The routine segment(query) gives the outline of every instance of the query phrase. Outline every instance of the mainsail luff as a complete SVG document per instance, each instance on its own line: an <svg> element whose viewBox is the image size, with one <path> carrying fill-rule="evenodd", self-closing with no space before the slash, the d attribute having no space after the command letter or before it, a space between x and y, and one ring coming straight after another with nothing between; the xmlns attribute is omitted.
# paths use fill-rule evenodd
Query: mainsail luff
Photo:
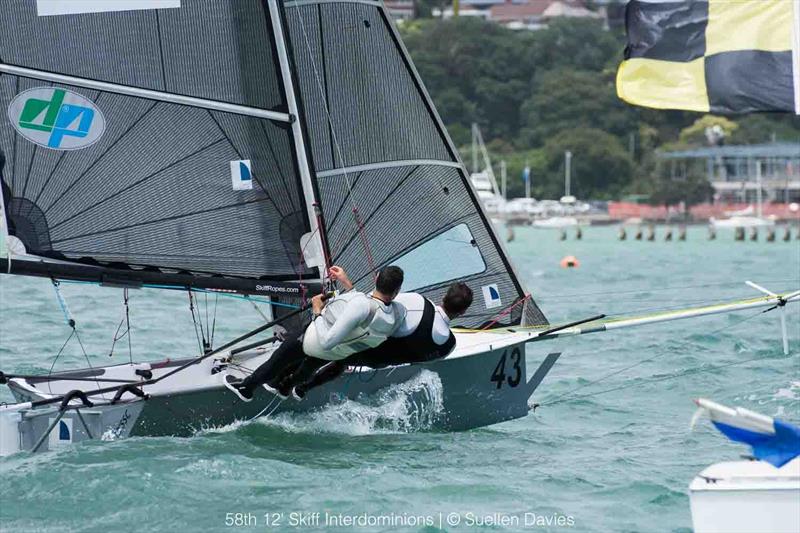
<svg viewBox="0 0 800 533"><path fill-rule="evenodd" d="M313 166L310 152L307 147L306 142L305 122L303 118L297 96L295 74L288 51L290 45L287 41L285 29L285 17L276 0L266 0L273 28L275 40L289 112L296 119L292 121L292 131L303 191L311 230L310 239L322 254L323 258L316 258L318 263L310 266L320 268L320 277L322 281L326 276L326 269L332 265L327 264L330 255L325 237L325 229L321 212L318 208L318 192L311 178Z"/></svg>
<svg viewBox="0 0 800 533"><path fill-rule="evenodd" d="M199 0L184 0L178 9L36 17L34 1L14 0L4 5L3 35L0 40L0 91L6 104L29 87L63 88L102 108L111 120L102 140L79 150L60 153L31 144L5 121L0 131L0 146L9 155L4 174L10 194L4 199L5 215L47 237L29 242L16 232L32 255L16 256L9 262L1 259L3 272L114 283L178 285L290 296L302 293L297 285L274 281L311 280L310 290L318 290L319 273L303 265L299 238L313 231L316 221L302 178L305 162L292 121L269 10L263 0L247 0L229 4ZM162 134L160 144L175 145L174 154L149 172L136 172L159 158L158 154L140 160L119 153L119 145L132 144L130 132L145 127L164 126L173 133L208 139L204 144L184 142ZM227 169L237 160L252 160L254 191L231 192ZM155 139L139 138L139 151L158 150L159 132L151 132ZM202 206L195 214L175 203L177 196ZM129 165L122 176L102 158ZM173 126L152 118L158 112L173 115ZM158 231L170 230L174 242L161 243ZM147 195L142 184L148 181L153 190L160 188L164 193ZM150 220L128 208L129 204L137 210L151 208ZM103 54L91 48L101 42ZM95 237L107 243L98 249ZM114 128L130 128L119 135Z"/></svg>

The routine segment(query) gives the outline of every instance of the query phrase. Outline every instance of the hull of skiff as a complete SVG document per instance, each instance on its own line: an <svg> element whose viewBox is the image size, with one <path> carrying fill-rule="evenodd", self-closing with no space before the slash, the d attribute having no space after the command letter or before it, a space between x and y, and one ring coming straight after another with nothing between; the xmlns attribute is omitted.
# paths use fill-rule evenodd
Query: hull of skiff
<svg viewBox="0 0 800 533"><path fill-rule="evenodd" d="M220 427L261 416L277 416L283 413L308 413L346 402L355 402L376 406L389 399L405 402L406 417L416 421L409 429L456 431L485 426L527 416L530 398L560 354L526 355L526 344L516 343L481 352L430 363L349 372L331 383L310 391L304 401L280 400L259 387L252 402L243 402L221 385L226 372L242 375L267 359L270 355L260 350L240 356L235 367L214 359L203 361L147 389L150 398L142 401L126 393L119 404L81 408L82 422L73 410L66 411L64 418L69 435L66 443L54 437L61 424L57 424L40 449L102 436L107 439L131 436L190 436L201 430ZM33 383L13 379L8 384L18 401L30 401L76 389L88 390L108 385L103 379L135 379L135 370L151 366L146 364L124 365L70 372L75 377L94 375L99 382L64 381ZM57 410L49 407L49 415L38 409L22 415L20 449L30 449L53 422ZM177 360L165 365L151 365L154 378L169 371L184 362Z"/></svg>

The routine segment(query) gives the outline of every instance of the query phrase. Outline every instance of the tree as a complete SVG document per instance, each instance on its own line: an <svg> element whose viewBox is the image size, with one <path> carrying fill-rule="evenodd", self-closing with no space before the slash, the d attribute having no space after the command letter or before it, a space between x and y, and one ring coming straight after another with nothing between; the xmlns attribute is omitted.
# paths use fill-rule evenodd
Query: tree
<svg viewBox="0 0 800 533"><path fill-rule="evenodd" d="M635 111L616 97L613 73L560 69L545 72L539 77L532 95L523 105L521 110L523 127L521 137L529 145L539 145L545 142L548 137L563 129L590 128L602 129L623 139L638 129Z"/></svg>
<svg viewBox="0 0 800 533"><path fill-rule="evenodd" d="M556 18L549 23L547 28L533 33L531 39L533 60L540 69L547 70L562 68L601 71L607 68L615 70L621 60L624 48L625 38L623 34L606 31L601 20L580 18Z"/></svg>
<svg viewBox="0 0 800 533"><path fill-rule="evenodd" d="M677 205L683 202L687 207L712 200L714 191L706 176L694 175L690 175L682 179L675 179L668 177L652 178L649 185L650 193L649 203L653 205Z"/></svg>
<svg viewBox="0 0 800 533"><path fill-rule="evenodd" d="M403 26L403 36L423 80L446 124L469 128L472 122L478 122L487 138L514 138L519 130L519 107L529 95L534 69L529 32L518 33L498 25L470 17L460 17L456 19L418 21Z"/></svg>
<svg viewBox="0 0 800 533"><path fill-rule="evenodd" d="M712 115L706 115L696 120L693 124L680 131L679 138L679 142L689 145L700 146L709 144L709 140L707 137L707 130L714 128L719 128L726 139L740 127L737 123L725 117L721 117Z"/></svg>
<svg viewBox="0 0 800 533"><path fill-rule="evenodd" d="M572 152L572 179L571 190L572 194L584 199L610 199L616 197L631 180L633 174L634 166L629 154L618 138L601 130L590 128L563 130L545 142L544 151L547 163L544 190L545 194L552 198L557 198L564 194L564 153L568 150Z"/></svg>

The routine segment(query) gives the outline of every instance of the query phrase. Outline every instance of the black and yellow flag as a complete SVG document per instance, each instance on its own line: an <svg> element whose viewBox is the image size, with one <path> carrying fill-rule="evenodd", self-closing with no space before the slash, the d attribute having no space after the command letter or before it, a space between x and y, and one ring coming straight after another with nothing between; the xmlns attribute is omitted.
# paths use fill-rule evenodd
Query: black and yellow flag
<svg viewBox="0 0 800 533"><path fill-rule="evenodd" d="M761 111L779 111L800 113L800 66L798 62L800 31L800 0L718 0L696 1L630 0L626 12L627 48L617 74L617 91L620 98L631 104L664 109L679 109L718 113L741 113Z"/></svg>

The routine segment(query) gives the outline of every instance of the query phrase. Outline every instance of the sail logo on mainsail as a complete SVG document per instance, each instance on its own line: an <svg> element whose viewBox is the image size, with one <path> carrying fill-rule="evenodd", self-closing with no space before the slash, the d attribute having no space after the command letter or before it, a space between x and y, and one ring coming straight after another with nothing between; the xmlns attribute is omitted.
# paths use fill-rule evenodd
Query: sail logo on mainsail
<svg viewBox="0 0 800 533"><path fill-rule="evenodd" d="M8 117L15 129L24 137L37 145L56 150L71 150L84 148L94 143L102 137L105 127L105 120L103 115L93 102L79 94L60 88L35 88L19 94L11 103L8 109Z"/></svg>
<svg viewBox="0 0 800 533"><path fill-rule="evenodd" d="M252 190L253 188L252 180L251 161L249 160L238 160L230 162L231 177L233 190Z"/></svg>
<svg viewBox="0 0 800 533"><path fill-rule="evenodd" d="M490 284L482 287L482 291L485 305L486 309L490 309L502 306L502 300L499 291L498 286L495 282L495 284Z"/></svg>

